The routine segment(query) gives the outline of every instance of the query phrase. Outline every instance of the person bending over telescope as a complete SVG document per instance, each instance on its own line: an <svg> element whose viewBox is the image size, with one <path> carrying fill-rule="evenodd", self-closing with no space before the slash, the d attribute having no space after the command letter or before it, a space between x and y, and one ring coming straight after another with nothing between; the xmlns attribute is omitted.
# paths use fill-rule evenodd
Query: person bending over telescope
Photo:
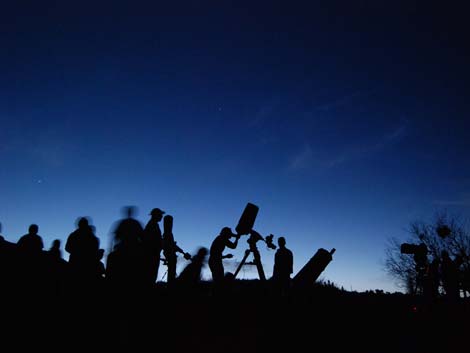
<svg viewBox="0 0 470 353"><path fill-rule="evenodd" d="M214 283L219 283L223 282L224 278L224 269L222 260L225 258L231 258L234 256L231 254L222 255L226 247L231 249L235 249L237 247L240 236L241 235L233 233L229 227L224 227L221 231L219 235L214 239L210 248L210 253L208 261ZM230 241L230 237L235 237L235 241Z"/></svg>

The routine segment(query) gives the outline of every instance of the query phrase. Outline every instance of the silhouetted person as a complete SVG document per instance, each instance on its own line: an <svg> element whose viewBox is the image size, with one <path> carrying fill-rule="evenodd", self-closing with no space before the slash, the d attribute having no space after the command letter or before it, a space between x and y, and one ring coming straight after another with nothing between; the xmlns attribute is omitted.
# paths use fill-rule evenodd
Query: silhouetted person
<svg viewBox="0 0 470 353"><path fill-rule="evenodd" d="M17 243L18 255L18 268L20 272L20 284L24 287L24 291L33 290L37 291L42 289L44 285L43 281L44 273L43 242L42 237L38 233L39 228L35 223L29 226L28 233L22 236Z"/></svg>
<svg viewBox="0 0 470 353"><path fill-rule="evenodd" d="M284 237L278 237L278 245L279 247L275 254L274 264L273 271L273 276L272 278L276 286L279 290L281 294L285 294L289 290L291 279L291 275L293 272L293 255L291 251L286 246L286 241Z"/></svg>
<svg viewBox="0 0 470 353"><path fill-rule="evenodd" d="M70 254L69 259L70 269L75 279L83 280L87 281L96 278L94 277L99 248L99 239L95 236L87 218L83 217L78 220L78 228L68 236L65 247L65 250Z"/></svg>
<svg viewBox="0 0 470 353"><path fill-rule="evenodd" d="M27 253L29 255L36 255L40 254L44 247L42 238L38 234L39 227L35 224L29 225L29 230L27 234L23 235L17 242L18 248L21 252Z"/></svg>
<svg viewBox="0 0 470 353"><path fill-rule="evenodd" d="M179 247L174 239L173 232L172 233L173 225L173 217L167 214L164 218L163 246L163 252L167 265L168 270L167 275L167 283L170 284L175 280L176 276L177 257L177 253L183 254L185 259L190 259L191 255L185 252Z"/></svg>
<svg viewBox="0 0 470 353"><path fill-rule="evenodd" d="M62 259L62 254L60 248L61 243L60 239L55 239L52 244L51 247L48 252L49 252L50 256L57 259Z"/></svg>
<svg viewBox="0 0 470 353"><path fill-rule="evenodd" d="M204 247L198 248L197 255L192 256L190 265L189 264L183 269L178 277L179 284L185 287L193 288L200 282L201 278L201 272L205 262L206 257L208 253L208 249Z"/></svg>
<svg viewBox="0 0 470 353"><path fill-rule="evenodd" d="M141 241L143 230L142 226L138 220L133 217L135 213L136 209L134 206L127 206L123 208L123 212L126 217L119 222L114 232L114 247L134 247L138 246Z"/></svg>
<svg viewBox="0 0 470 353"><path fill-rule="evenodd" d="M458 281L459 272L457 264L451 259L447 251L443 250L441 254L441 272L442 282L444 289L446 293L446 297L451 301L456 301L459 297L459 279Z"/></svg>
<svg viewBox="0 0 470 353"><path fill-rule="evenodd" d="M145 270L147 274L146 279L149 284L153 284L157 281L160 259L162 248L162 233L159 224L165 212L158 208L153 208L150 213L151 218L146 225L142 234L142 243L145 256Z"/></svg>
<svg viewBox="0 0 470 353"><path fill-rule="evenodd" d="M129 206L122 209L127 217L120 221L113 232L114 234L114 246L106 261L106 272L105 276L115 288L115 289L129 294L138 292L142 290L144 285L148 285L148 275L146 270L147 266L147 261L142 243L143 229L139 221L133 218L135 207Z"/></svg>
<svg viewBox="0 0 470 353"><path fill-rule="evenodd" d="M49 285L53 293L57 295L61 293L63 281L67 273L68 266L68 262L62 258L62 253L60 248L61 242L59 239L55 239L52 244L50 249L46 252L47 258L47 276L49 281Z"/></svg>
<svg viewBox="0 0 470 353"><path fill-rule="evenodd" d="M225 277L223 263L223 258L230 258L232 254L222 255L226 247L234 250L237 246L240 235L234 234L229 227L224 227L221 231L219 235L215 238L211 245L210 250L209 261L209 267L211 271L213 280L215 284L223 283ZM235 242L230 241L230 237L235 237Z"/></svg>

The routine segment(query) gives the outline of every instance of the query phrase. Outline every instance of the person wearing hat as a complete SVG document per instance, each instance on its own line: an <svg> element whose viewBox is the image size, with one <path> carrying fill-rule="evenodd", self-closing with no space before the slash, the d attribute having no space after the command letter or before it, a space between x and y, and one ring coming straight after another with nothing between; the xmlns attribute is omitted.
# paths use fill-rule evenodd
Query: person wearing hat
<svg viewBox="0 0 470 353"><path fill-rule="evenodd" d="M165 212L159 208L153 208L149 214L151 217L146 225L142 234L142 240L145 256L146 277L150 284L154 284L157 280L160 261L160 256L162 249L162 234L159 223L162 219Z"/></svg>
<svg viewBox="0 0 470 353"><path fill-rule="evenodd" d="M213 282L217 284L223 282L225 276L223 264L222 260L225 258L230 258L234 256L231 254L223 255L223 252L227 246L229 249L236 249L240 235L233 233L229 227L223 227L219 235L214 239L210 248L210 253L208 263L212 274ZM230 241L230 237L235 237L235 241Z"/></svg>

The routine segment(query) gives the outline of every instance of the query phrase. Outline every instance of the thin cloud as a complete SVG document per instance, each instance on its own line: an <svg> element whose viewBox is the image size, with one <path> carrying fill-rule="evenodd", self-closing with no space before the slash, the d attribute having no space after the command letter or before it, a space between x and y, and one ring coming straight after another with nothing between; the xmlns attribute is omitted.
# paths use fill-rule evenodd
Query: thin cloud
<svg viewBox="0 0 470 353"><path fill-rule="evenodd" d="M305 169L314 166L325 170L336 167L349 162L362 159L366 157L380 152L387 147L398 143L409 133L409 123L407 120L403 120L399 125L384 134L373 142L366 144L352 146L334 155L328 159L314 159L313 150L310 143L305 143L302 149L292 156L289 162L288 169L294 171Z"/></svg>
<svg viewBox="0 0 470 353"><path fill-rule="evenodd" d="M333 158L329 161L326 164L328 168L331 168L350 161L360 159L372 154L378 153L385 148L396 143L400 141L408 134L409 128L409 124L408 120L403 120L400 125L385 134L376 142L361 146L357 146L345 151L339 155Z"/></svg>
<svg viewBox="0 0 470 353"><path fill-rule="evenodd" d="M437 200L436 199L433 203L433 205L440 206L462 206L466 207L470 206L470 197L462 197L464 198L457 199Z"/></svg>
<svg viewBox="0 0 470 353"><path fill-rule="evenodd" d="M260 126L264 124L265 122L271 118L275 109L278 105L278 103L276 102L270 102L272 103L265 104L259 108L255 115L253 117L249 122L248 125L252 127L256 126Z"/></svg>
<svg viewBox="0 0 470 353"><path fill-rule="evenodd" d="M312 150L309 144L306 144L300 151L291 158L289 165L289 169L292 170L300 170L308 167L311 166L313 154Z"/></svg>
<svg viewBox="0 0 470 353"><path fill-rule="evenodd" d="M329 111L340 107L351 103L356 99L360 97L364 97L369 95L374 91L372 90L368 90L364 91L359 90L350 94L340 97L325 104L320 105L315 108L316 110L325 111Z"/></svg>

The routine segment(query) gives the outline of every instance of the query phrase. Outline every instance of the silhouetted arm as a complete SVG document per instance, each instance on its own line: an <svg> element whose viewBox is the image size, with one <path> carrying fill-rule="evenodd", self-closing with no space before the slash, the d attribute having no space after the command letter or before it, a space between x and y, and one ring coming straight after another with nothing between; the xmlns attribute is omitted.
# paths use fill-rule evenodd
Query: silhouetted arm
<svg viewBox="0 0 470 353"><path fill-rule="evenodd" d="M175 251L180 253L183 254L184 258L188 260L191 259L191 254L190 254L186 252L184 252L184 250L179 247L175 241L174 244Z"/></svg>
<svg viewBox="0 0 470 353"><path fill-rule="evenodd" d="M239 237L237 234L235 241L233 242L227 239L226 244L225 244L228 248L233 249L235 249L236 248L238 244Z"/></svg>

